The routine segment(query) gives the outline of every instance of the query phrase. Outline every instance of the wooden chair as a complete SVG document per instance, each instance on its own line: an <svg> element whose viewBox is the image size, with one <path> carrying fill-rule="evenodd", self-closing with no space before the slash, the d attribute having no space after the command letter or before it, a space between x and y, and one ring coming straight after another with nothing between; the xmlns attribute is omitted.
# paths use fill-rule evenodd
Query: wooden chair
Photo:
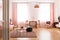
<svg viewBox="0 0 60 40"><path fill-rule="evenodd" d="M33 28L37 28L37 21L29 21L29 26L31 26Z"/></svg>

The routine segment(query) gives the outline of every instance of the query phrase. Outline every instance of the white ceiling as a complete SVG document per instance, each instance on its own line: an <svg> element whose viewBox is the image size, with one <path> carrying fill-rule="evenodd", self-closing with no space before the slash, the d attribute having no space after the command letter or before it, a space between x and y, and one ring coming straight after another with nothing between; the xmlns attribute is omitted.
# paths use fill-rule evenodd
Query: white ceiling
<svg viewBox="0 0 60 40"><path fill-rule="evenodd" d="M11 0L14 2L54 2L54 0Z"/></svg>

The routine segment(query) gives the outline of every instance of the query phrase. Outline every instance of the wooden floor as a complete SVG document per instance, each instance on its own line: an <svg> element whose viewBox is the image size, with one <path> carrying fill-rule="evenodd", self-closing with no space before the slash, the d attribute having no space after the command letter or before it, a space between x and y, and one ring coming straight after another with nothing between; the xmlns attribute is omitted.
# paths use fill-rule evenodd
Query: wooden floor
<svg viewBox="0 0 60 40"><path fill-rule="evenodd" d="M10 38L10 40L60 40L60 29L56 28L38 28L33 30L35 31L35 32L37 36L37 38ZM1 37L0 39L1 40Z"/></svg>
<svg viewBox="0 0 60 40"><path fill-rule="evenodd" d="M33 30L35 31L35 32L37 36L37 38L10 38L10 40L60 40L60 29L56 28L38 28Z"/></svg>

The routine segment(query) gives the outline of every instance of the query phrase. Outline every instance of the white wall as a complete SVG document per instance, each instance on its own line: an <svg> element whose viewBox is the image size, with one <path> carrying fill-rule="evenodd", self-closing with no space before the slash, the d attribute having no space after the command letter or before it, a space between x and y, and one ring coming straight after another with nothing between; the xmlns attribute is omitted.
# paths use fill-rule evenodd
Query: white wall
<svg viewBox="0 0 60 40"><path fill-rule="evenodd" d="M13 2L54 2L54 0L13 0Z"/></svg>
<svg viewBox="0 0 60 40"><path fill-rule="evenodd" d="M37 19L38 15L38 10L40 9L36 8L38 9L34 8L35 3L32 3L27 6L29 6L29 10L30 16L29 20L35 20L35 22L38 18Z"/></svg>
<svg viewBox="0 0 60 40"><path fill-rule="evenodd" d="M0 0L0 4L2 1L3 0Z"/></svg>
<svg viewBox="0 0 60 40"><path fill-rule="evenodd" d="M58 16L60 16L60 10L59 12L60 8L60 0L55 0L54 4L55 2L54 9L54 21L58 21Z"/></svg>
<svg viewBox="0 0 60 40"><path fill-rule="evenodd" d="M59 6L59 8L58 6L59 10L59 17L60 15L60 0L58 1L59 3L58 2Z"/></svg>
<svg viewBox="0 0 60 40"><path fill-rule="evenodd" d="M0 21L4 20L3 19L2 14L2 9L1 7L0 10ZM2 3L2 0L0 0L0 3ZM3 5L1 4L0 4L0 7Z"/></svg>
<svg viewBox="0 0 60 40"><path fill-rule="evenodd" d="M12 0L9 0L9 19L12 19Z"/></svg>
<svg viewBox="0 0 60 40"><path fill-rule="evenodd" d="M54 21L58 21L57 17L58 18L59 15L60 17L60 10L59 12L60 8L60 0L10 0L10 6L9 5L10 13L10 18L12 18L11 13L12 15L12 9L11 11L12 7L12 4L11 3L14 2L53 2L54 4Z"/></svg>
<svg viewBox="0 0 60 40"><path fill-rule="evenodd" d="M60 0L57 1L58 5L58 16L60 16Z"/></svg>

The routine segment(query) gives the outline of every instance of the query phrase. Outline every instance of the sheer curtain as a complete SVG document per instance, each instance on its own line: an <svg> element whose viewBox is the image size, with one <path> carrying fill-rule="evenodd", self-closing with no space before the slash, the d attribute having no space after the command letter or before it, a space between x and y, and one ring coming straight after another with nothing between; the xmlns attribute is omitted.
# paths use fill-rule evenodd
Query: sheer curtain
<svg viewBox="0 0 60 40"><path fill-rule="evenodd" d="M50 4L42 4L42 3L38 6L40 6L39 8L38 17L38 21L39 19L41 23L42 22L50 21Z"/></svg>
<svg viewBox="0 0 60 40"><path fill-rule="evenodd" d="M13 18L12 19L15 19L13 21L16 20L17 23L19 23L19 22L25 22L26 20L29 20L30 17L32 17L30 16L30 12L32 9L29 12L29 4L26 4L26 3L15 3L14 5L15 5L13 8L12 12L13 11ZM38 18L38 20L40 20L40 22L46 22L46 21L51 21L52 22L54 21L54 9L53 8L54 8L54 4L53 3L41 3L39 4L39 8L38 7L37 18ZM15 7L15 6L17 6ZM14 11L13 10L14 10ZM34 16L34 15L33 15ZM36 17L36 16L35 16Z"/></svg>
<svg viewBox="0 0 60 40"><path fill-rule="evenodd" d="M28 4L17 4L17 22L23 22L27 20L28 20L29 16Z"/></svg>

